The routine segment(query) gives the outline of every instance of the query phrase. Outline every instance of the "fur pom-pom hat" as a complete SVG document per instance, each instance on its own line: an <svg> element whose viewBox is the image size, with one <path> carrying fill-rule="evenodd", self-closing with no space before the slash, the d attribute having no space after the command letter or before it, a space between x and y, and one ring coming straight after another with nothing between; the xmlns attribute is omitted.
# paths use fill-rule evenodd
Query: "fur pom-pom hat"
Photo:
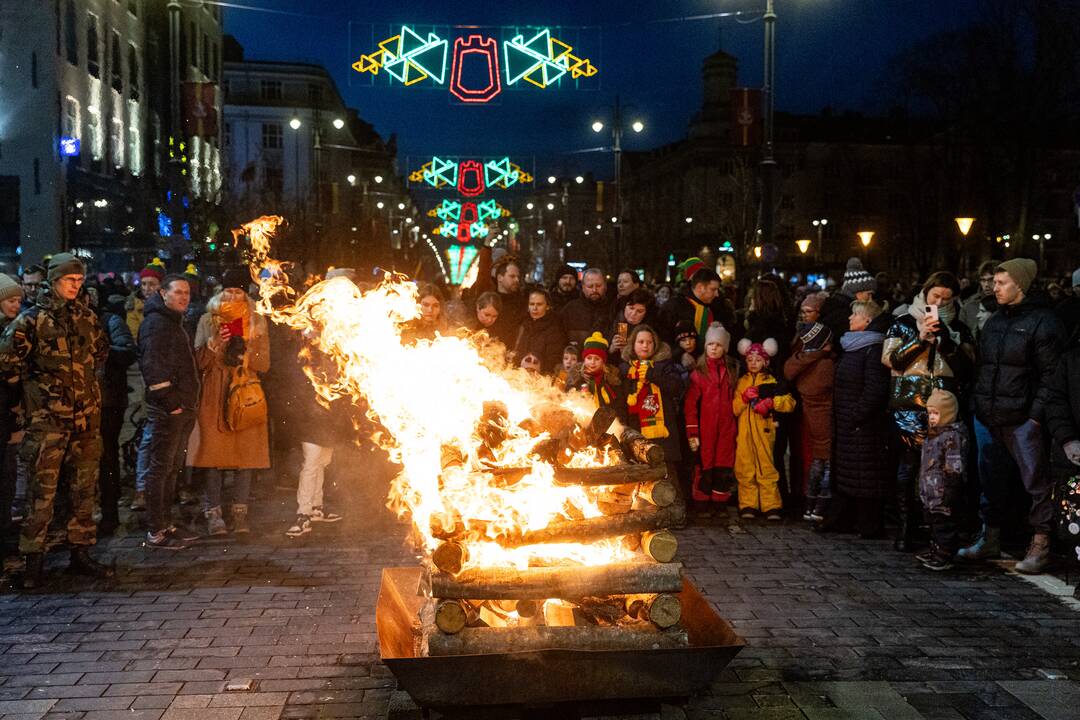
<svg viewBox="0 0 1080 720"><path fill-rule="evenodd" d="M730 348L731 334L718 322L711 323L706 332L705 339L706 346L712 343L719 343L724 350L725 354L729 352Z"/></svg>
<svg viewBox="0 0 1080 720"><path fill-rule="evenodd" d="M737 348L740 354L745 357L755 354L767 362L773 357L777 355L779 349L776 340L772 338L768 338L764 341L760 343L755 343L744 337L738 344Z"/></svg>

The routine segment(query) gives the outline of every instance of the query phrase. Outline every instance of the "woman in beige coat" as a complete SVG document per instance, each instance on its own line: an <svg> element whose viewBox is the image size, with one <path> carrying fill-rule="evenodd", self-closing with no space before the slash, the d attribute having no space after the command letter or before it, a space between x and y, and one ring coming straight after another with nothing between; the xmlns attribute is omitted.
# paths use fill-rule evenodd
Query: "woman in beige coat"
<svg viewBox="0 0 1080 720"><path fill-rule="evenodd" d="M243 289L249 280L246 270L231 270L225 273L221 290L207 303L207 312L200 318L195 339L195 354L201 380L200 402L196 426L190 437L186 462L190 467L203 470L205 480L204 503L208 534L219 535L228 533L221 514L224 494L224 470L234 470L234 482L231 495L231 516L234 532L248 532L248 495L255 470L269 468L268 429L266 422L240 431L232 431L225 422L226 397L235 368L243 364L251 372L266 373L270 366L269 347L266 320L256 313L254 302Z"/></svg>

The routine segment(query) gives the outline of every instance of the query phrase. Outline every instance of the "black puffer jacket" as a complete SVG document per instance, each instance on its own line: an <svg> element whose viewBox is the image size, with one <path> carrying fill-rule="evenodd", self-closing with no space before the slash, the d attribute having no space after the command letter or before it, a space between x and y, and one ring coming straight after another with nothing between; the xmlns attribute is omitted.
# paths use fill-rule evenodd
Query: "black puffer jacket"
<svg viewBox="0 0 1080 720"><path fill-rule="evenodd" d="M1071 349L1062 354L1052 381L1049 386L1048 399L1045 410L1045 422L1052 441L1051 455L1055 463L1070 469L1076 468L1065 459L1062 447L1067 442L1080 440L1080 344L1075 344Z"/></svg>
<svg viewBox="0 0 1080 720"><path fill-rule="evenodd" d="M889 396L889 370L881 361L884 332L890 325L891 317L884 313L876 318L865 333L876 333L872 336L848 332L842 341L847 347L838 359L833 392L834 443L833 481L837 490L850 497L863 498L881 498L888 494L892 479L888 461L887 445L889 420L887 411ZM860 336L874 341L864 345L858 343Z"/></svg>
<svg viewBox="0 0 1080 720"><path fill-rule="evenodd" d="M139 363L146 387L146 399L148 404L167 412L182 408L193 410L197 409L200 391L198 376L191 340L183 327L183 314L167 308L160 294L153 294L144 307L144 318L139 330Z"/></svg>
<svg viewBox="0 0 1080 720"><path fill-rule="evenodd" d="M554 312L550 311L538 320L528 317L521 323L514 347L514 362L519 363L526 355L533 354L540 360L540 373L553 374L561 367L563 351L567 345L566 334L558 317Z"/></svg>
<svg viewBox="0 0 1080 720"><path fill-rule="evenodd" d="M591 301L580 295L575 299L571 300L562 307L558 314L566 331L569 342L577 344L579 348L583 347L585 339L595 332L605 332L609 327L612 317L612 303L607 296L596 302Z"/></svg>
<svg viewBox="0 0 1080 720"><path fill-rule="evenodd" d="M976 413L980 421L988 427L1003 427L1020 425L1030 419L1042 422L1050 383L1057 365L1064 329L1050 308L1049 300L1043 295L1030 295L1017 305L999 307L985 324L980 336L980 350L974 390Z"/></svg>

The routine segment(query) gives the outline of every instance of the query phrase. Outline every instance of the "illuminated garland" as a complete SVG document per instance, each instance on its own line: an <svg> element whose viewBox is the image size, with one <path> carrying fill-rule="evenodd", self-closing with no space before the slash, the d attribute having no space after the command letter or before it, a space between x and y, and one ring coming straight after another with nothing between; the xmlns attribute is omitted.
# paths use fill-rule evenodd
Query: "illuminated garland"
<svg viewBox="0 0 1080 720"><path fill-rule="evenodd" d="M508 189L517 183L530 184L535 180L533 176L511 161L509 156L483 162L476 160L457 160L433 156L432 160L409 174L409 181L416 183L424 182L436 189L453 188L466 197L475 197L483 194L487 189L494 188Z"/></svg>
<svg viewBox="0 0 1080 720"><path fill-rule="evenodd" d="M509 211L495 200L490 199L483 201L469 201L461 202L449 200L443 200L440 205L428 212L428 216L442 220L441 224L434 228L433 233L448 238L454 238L463 242L485 238L490 234L488 223L510 215Z"/></svg>
<svg viewBox="0 0 1080 720"><path fill-rule="evenodd" d="M460 285L463 281L470 268L477 257L479 251L474 245L467 245L451 244L447 250L447 257L450 263L450 268L449 279L451 284L456 285Z"/></svg>
<svg viewBox="0 0 1080 720"><path fill-rule="evenodd" d="M572 46L552 36L550 29L544 28L527 40L522 33L503 43L503 68L501 68L497 40L492 37L475 33L454 40L448 91L462 103L481 104L489 102L502 93L502 70L505 70L505 84L512 87L524 81L544 90L568 74L572 79L591 78L599 72L589 59L574 55ZM403 25L398 33L378 43L378 49L369 54L364 54L351 66L355 71L376 76L383 70L394 79L406 86L411 86L429 79L439 87L447 83L447 69L448 41L431 31L424 37L409 26ZM481 87L468 87L463 79L466 58L473 62L481 62L487 67L486 84ZM486 73L480 72L475 75L483 78Z"/></svg>

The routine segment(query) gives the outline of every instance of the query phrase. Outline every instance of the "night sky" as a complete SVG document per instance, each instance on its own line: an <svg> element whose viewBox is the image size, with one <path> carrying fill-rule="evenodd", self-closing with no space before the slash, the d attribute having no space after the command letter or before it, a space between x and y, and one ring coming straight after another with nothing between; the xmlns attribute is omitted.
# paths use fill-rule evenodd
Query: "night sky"
<svg viewBox="0 0 1080 720"><path fill-rule="evenodd" d="M328 67L346 101L385 136L397 133L401 160L429 155L510 155L535 160L537 175L568 174L596 168L600 178L610 173L610 154L584 151L610 142L588 128L595 118L607 118L616 92L648 126L646 132L623 142L627 149L649 149L681 138L701 101L701 60L720 47L739 58L739 83L750 87L761 84L763 27L760 17L766 0L737 0L530 2L463 0L415 0L411 2L344 2L340 0L240 0L226 4L225 29L240 41L248 59L311 61ZM818 113L824 106L870 113L887 111L894 104L885 82L890 60L898 52L933 33L967 24L975 14L979 0L777 0L777 110ZM486 26L478 31L498 36L502 26L541 25L566 28L561 34L579 41L574 53L589 57L600 70L597 89L504 90L494 105L467 106L454 102L444 88L370 86L349 67L361 51L373 50L372 35L387 37L389 28L400 24ZM738 17L667 22L661 20L736 11L747 13ZM263 11L239 10L237 5L258 6Z"/></svg>

